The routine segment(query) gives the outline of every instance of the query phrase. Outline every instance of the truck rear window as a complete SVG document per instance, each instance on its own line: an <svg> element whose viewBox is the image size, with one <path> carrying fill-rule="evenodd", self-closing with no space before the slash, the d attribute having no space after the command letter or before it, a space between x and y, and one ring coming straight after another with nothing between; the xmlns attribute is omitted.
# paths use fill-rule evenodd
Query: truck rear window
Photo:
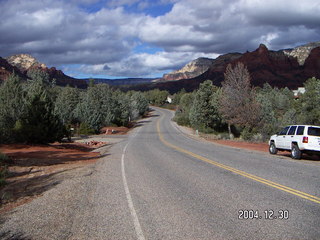
<svg viewBox="0 0 320 240"><path fill-rule="evenodd" d="M320 136L320 128L313 127L309 127L308 130L308 135L315 136Z"/></svg>

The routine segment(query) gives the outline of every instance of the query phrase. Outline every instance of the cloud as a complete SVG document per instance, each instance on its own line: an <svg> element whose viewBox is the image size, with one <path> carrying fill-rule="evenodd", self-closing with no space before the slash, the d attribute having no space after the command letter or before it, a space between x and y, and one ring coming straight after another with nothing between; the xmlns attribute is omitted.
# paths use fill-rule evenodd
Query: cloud
<svg viewBox="0 0 320 240"><path fill-rule="evenodd" d="M320 39L320 4L318 0L271 0L267 1L257 0L217 0L213 1L201 0L160 0L156 1L134 0L82 0L78 1L56 0L2 0L2 9L6 9L0 16L0 55L4 57L14 54L23 53L28 53L36 57L40 61L50 66L62 66L67 70L69 65L80 66L78 72L116 76L148 76L158 74L175 69L200 56L214 56L229 52L243 52L256 49L260 43L265 43L269 48L274 50L292 47ZM172 8L166 8L168 12L156 17L146 10L164 6L172 3ZM153 46L164 51L153 51L142 52L137 50L141 44Z"/></svg>
<svg viewBox="0 0 320 240"><path fill-rule="evenodd" d="M84 12L77 6L60 1L52 1L48 0L40 1L17 1L13 0L4 2L4 8L7 8L6 14L0 16L0 50L2 56L7 56L13 54L26 52L36 56L50 65L58 65L71 63L76 64L80 63L95 64L111 61L117 61L129 55L135 44L134 40L136 29L135 27L140 20L139 16L125 13L122 8L110 9L103 9L94 13L88 13Z"/></svg>
<svg viewBox="0 0 320 240"><path fill-rule="evenodd" d="M320 38L320 15L318 14L320 10L320 3L315 0L300 1L296 0L292 1L280 1L240 0L218 1L196 0L198 1L187 0L176 3L170 13L156 18L150 18L144 22L139 35L142 40L161 46L168 51L175 49L191 51L224 53L227 51L241 51L252 50L258 46L261 40L265 40L269 47L279 47L279 39L284 39L288 40L285 36L292 33L296 30L308 36L307 39L316 40ZM293 39L302 38L304 41L303 36L296 34ZM271 35L277 37L270 38ZM264 36L269 36L269 38L264 38Z"/></svg>
<svg viewBox="0 0 320 240"><path fill-rule="evenodd" d="M210 54L187 52L158 52L154 54L140 53L142 54L134 54L123 60L122 61L105 64L89 65L83 65L80 70L87 74L104 74L109 76L126 77L124 76L137 77L150 77L161 76L165 72L181 68L183 66L188 62L200 57L208 57L215 58L219 55L215 54Z"/></svg>

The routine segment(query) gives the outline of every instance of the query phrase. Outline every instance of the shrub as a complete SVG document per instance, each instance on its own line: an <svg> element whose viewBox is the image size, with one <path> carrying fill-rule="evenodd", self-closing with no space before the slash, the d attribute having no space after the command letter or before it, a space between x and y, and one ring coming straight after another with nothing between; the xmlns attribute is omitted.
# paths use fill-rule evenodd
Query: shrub
<svg viewBox="0 0 320 240"><path fill-rule="evenodd" d="M175 116L173 120L177 122L178 125L186 126L190 126L189 116L186 114L179 114Z"/></svg>
<svg viewBox="0 0 320 240"><path fill-rule="evenodd" d="M88 124L83 122L82 124L81 122L79 129L79 133L85 135L90 135L95 134L95 130L91 128L90 128Z"/></svg>
<svg viewBox="0 0 320 240"><path fill-rule="evenodd" d="M241 133L241 136L243 140L252 140L252 139L254 135L254 134L250 129L246 128L245 127Z"/></svg>

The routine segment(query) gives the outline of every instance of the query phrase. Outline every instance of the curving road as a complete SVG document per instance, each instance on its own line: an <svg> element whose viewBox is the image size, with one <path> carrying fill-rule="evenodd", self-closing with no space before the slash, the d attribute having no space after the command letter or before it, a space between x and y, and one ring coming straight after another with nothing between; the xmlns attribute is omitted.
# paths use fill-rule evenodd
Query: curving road
<svg viewBox="0 0 320 240"><path fill-rule="evenodd" d="M187 137L176 128L170 120L173 116L172 112L166 110L156 109L153 116L130 142L126 152L125 164L127 179L141 228L146 239L316 239L320 237L320 170L318 162L306 162L271 156L264 154L233 149L214 145L210 143L197 141ZM282 214L289 214L288 219L280 219ZM274 215L269 217L273 210Z"/></svg>
<svg viewBox="0 0 320 240"><path fill-rule="evenodd" d="M173 112L155 107L152 117L146 119L126 138L112 147L110 154L96 164L92 173L87 179L69 186L69 191L75 191L72 205L64 208L63 213L68 216L69 225L56 223L55 227L47 227L61 211L50 210L51 218L46 213L46 218L41 217L28 223L22 212L29 208L38 209L43 200L38 199L11 216L5 224L5 230L13 232L19 225L20 235L36 239L243 239L320 239L320 164L316 161L302 161L251 151L234 149L190 138L179 130L171 120ZM42 229L31 227L41 222ZM78 191L74 190L79 183L82 187ZM55 200L55 205L63 200Z"/></svg>

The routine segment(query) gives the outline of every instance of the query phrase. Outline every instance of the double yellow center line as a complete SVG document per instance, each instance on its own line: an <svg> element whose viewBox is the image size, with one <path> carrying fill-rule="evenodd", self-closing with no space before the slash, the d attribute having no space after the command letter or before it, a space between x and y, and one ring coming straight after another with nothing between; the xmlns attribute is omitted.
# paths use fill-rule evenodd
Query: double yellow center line
<svg viewBox="0 0 320 240"><path fill-rule="evenodd" d="M168 142L164 139L162 134L160 130L160 118L157 123L157 130L160 140L167 146L178 151L193 157L200 160L221 168L237 174L253 180L264 184L277 189L287 192L300 197L311 201L320 204L320 198L300 191L280 184L271 181L251 174L245 172L231 167L217 162L204 157L194 153L187 150L174 145Z"/></svg>

